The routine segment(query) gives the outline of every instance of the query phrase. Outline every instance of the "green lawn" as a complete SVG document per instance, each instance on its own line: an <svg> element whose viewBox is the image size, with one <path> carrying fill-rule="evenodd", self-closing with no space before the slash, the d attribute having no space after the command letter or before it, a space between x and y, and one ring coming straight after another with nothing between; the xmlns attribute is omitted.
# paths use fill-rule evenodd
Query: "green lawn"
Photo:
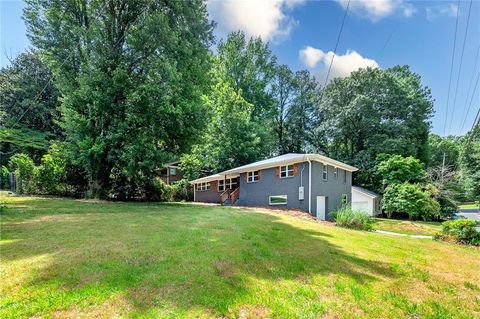
<svg viewBox="0 0 480 319"><path fill-rule="evenodd" d="M476 204L472 204L474 203L470 204L462 204L457 207L467 209L472 208L480 208L480 206Z"/></svg>
<svg viewBox="0 0 480 319"><path fill-rule="evenodd" d="M73 200L9 197L7 201L9 208L1 214L0 318L13 318L131 317L138 318L266 318L480 318L480 249L423 239L403 238L344 229L306 219L284 215L223 207L176 204L116 203L90 203Z"/></svg>
<svg viewBox="0 0 480 319"><path fill-rule="evenodd" d="M411 235L428 235L432 236L441 230L441 222L425 222L419 221L397 220L391 219L375 218L374 229L381 230Z"/></svg>

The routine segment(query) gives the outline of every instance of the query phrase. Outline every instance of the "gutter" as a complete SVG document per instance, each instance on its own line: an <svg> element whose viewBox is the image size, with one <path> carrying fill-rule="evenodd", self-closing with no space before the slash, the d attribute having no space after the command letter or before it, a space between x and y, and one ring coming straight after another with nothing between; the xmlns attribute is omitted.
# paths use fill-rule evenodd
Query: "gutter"
<svg viewBox="0 0 480 319"><path fill-rule="evenodd" d="M308 203L309 207L308 210L310 214L311 215L312 215L311 204L311 199L312 191L311 187L312 165L311 161L308 156L307 159L307 160L309 164L309 205Z"/></svg>

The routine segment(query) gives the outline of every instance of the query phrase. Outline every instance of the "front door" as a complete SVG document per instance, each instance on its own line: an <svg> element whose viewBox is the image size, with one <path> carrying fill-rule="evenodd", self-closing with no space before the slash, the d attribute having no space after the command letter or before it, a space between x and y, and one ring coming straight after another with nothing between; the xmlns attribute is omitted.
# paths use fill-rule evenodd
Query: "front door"
<svg viewBox="0 0 480 319"><path fill-rule="evenodd" d="M321 220L325 220L326 216L326 197L324 196L317 196L317 206L316 217Z"/></svg>

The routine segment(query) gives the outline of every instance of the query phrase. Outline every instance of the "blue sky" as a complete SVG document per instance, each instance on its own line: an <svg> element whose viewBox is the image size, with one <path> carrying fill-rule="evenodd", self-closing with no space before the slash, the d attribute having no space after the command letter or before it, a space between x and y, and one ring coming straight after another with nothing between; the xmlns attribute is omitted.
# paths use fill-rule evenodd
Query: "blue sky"
<svg viewBox="0 0 480 319"><path fill-rule="evenodd" d="M435 103L436 114L432 120L433 132L441 135L445 133L460 134L468 130L472 125L474 114L480 105L480 83L473 98L472 93L480 66L479 60L474 70L476 52L480 45L480 1L473 1L458 86L457 97L454 108L454 98L470 1L460 1L456 51L451 88L446 132L444 132L451 60L453 45L457 5L456 1L352 0L350 5L330 77L345 76L359 67L372 66L383 68L406 64L415 72L421 75L423 84L431 88ZM295 70L307 68L323 83L347 4L348 0L326 1L284 0L268 1L222 1L210 0L208 4L209 14L217 22L216 35L218 39L233 30L242 29L249 35L258 36L269 42L280 63L287 64ZM1 67L9 64L7 56L13 57L29 46L25 26L21 18L23 1L0 0L1 40ZM465 117L471 99L473 103L470 110ZM462 122L466 117L466 121L461 131Z"/></svg>

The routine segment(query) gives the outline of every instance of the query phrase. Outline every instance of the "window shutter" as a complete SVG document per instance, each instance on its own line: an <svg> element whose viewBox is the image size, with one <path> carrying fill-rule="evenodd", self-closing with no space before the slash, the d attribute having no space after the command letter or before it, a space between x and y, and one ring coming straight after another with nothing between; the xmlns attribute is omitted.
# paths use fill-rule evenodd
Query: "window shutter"
<svg viewBox="0 0 480 319"><path fill-rule="evenodd" d="M298 164L294 164L293 167L293 176L297 176L298 174Z"/></svg>
<svg viewBox="0 0 480 319"><path fill-rule="evenodd" d="M248 173L244 173L242 174L243 176L244 182L247 182L247 179Z"/></svg>
<svg viewBox="0 0 480 319"><path fill-rule="evenodd" d="M276 177L280 177L280 167L276 167L275 170L275 175Z"/></svg>

